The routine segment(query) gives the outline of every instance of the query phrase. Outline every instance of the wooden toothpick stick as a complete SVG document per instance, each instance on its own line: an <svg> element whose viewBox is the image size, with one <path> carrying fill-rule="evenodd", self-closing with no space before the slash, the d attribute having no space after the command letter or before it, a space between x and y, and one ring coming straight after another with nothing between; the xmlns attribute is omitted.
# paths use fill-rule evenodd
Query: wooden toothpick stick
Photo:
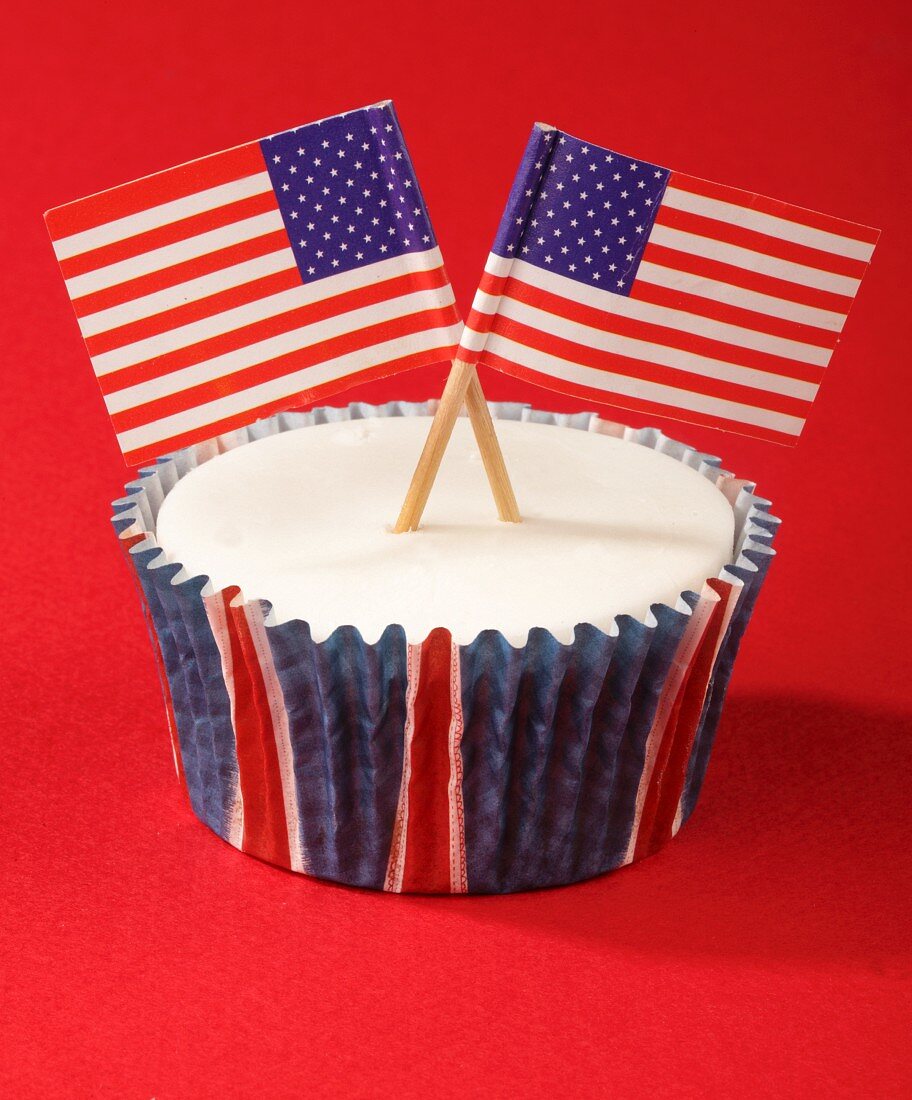
<svg viewBox="0 0 912 1100"><path fill-rule="evenodd" d="M397 522L393 529L396 534L417 529L460 410L466 404L500 519L509 522L520 522L521 518L491 417L474 365L458 358L454 362Z"/></svg>

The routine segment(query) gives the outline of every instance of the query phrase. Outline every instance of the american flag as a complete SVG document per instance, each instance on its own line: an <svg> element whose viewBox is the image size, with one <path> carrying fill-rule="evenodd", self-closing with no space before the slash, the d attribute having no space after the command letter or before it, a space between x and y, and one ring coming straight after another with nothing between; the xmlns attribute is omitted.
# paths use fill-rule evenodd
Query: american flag
<svg viewBox="0 0 912 1100"><path fill-rule="evenodd" d="M134 464L229 431L275 411L323 399L355 383L453 357L461 326L439 249L392 104L386 102L327 119L198 160L48 211L47 226L126 462Z"/></svg>
<svg viewBox="0 0 912 1100"><path fill-rule="evenodd" d="M730 187L714 184L583 141L539 124L533 130L464 332L459 356L571 395L786 443L797 441L876 243L878 231Z"/></svg>

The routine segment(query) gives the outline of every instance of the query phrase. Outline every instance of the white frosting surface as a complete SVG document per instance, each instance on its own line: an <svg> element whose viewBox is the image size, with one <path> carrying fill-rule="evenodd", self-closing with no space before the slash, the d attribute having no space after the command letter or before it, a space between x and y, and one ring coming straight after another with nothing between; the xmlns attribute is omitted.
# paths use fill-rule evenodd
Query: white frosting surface
<svg viewBox="0 0 912 1100"><path fill-rule="evenodd" d="M282 433L236 448L191 471L166 497L158 517L157 538L166 554L193 574L208 575L216 588L239 585L245 597L271 600L277 622L300 618L310 622L315 639L324 640L338 625L353 624L373 643L389 623L402 623L411 642L421 642L433 627L447 626L458 643L467 643L485 628L499 628L513 645L523 645L531 626L547 627L562 641L571 641L575 624L589 621L608 631L615 616L626 612L642 619L653 602L675 603L682 590L699 588L732 558L735 517L726 499L708 480L671 457L603 435L542 424L498 421L496 426L524 520L520 525L499 523L468 420L459 419L418 533L395 535L390 533L431 421L428 417L383 418L316 426Z"/></svg>

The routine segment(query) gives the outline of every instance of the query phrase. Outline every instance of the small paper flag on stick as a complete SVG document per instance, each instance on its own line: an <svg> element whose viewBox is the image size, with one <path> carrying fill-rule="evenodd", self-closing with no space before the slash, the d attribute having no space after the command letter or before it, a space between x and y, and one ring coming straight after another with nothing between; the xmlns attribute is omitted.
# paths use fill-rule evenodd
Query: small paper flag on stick
<svg viewBox="0 0 912 1100"><path fill-rule="evenodd" d="M533 130L465 330L457 356L575 396L789 444L797 442L880 233L876 230L677 172L581 140L539 124Z"/></svg>
<svg viewBox="0 0 912 1100"><path fill-rule="evenodd" d="M122 450L130 465L214 436L280 410L322 399L360 382L453 357L461 328L451 288L393 105L387 101L244 145L51 210L46 216L54 247Z"/></svg>
<svg viewBox="0 0 912 1100"><path fill-rule="evenodd" d="M395 529L416 529L456 418L478 363L572 396L790 444L797 441L878 238L877 230L669 170L573 137L538 123L530 137L458 349L455 364Z"/></svg>

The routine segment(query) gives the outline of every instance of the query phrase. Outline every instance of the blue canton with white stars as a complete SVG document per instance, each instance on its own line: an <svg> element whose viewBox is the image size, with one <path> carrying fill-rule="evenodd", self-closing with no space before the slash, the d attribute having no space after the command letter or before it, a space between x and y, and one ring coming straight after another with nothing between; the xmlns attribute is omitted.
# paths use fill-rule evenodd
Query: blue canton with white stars
<svg viewBox="0 0 912 1100"><path fill-rule="evenodd" d="M398 121L390 104L381 104L330 118L266 138L260 144L302 280L307 283L412 252L422 252L437 244Z"/></svg>
<svg viewBox="0 0 912 1100"><path fill-rule="evenodd" d="M493 249L503 257L514 257L582 283L625 295L629 295L669 178L669 170L575 138L559 131L536 128L531 138Z"/></svg>

